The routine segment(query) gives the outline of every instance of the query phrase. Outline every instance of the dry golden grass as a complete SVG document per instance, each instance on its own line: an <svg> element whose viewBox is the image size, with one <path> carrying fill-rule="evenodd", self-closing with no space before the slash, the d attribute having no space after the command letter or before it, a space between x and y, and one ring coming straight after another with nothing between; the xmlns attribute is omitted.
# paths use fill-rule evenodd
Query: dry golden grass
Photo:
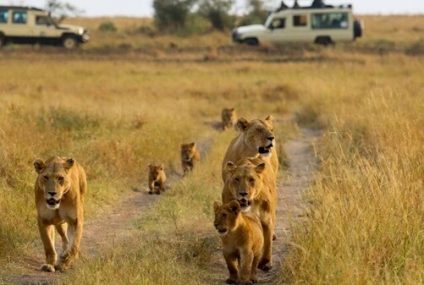
<svg viewBox="0 0 424 285"><path fill-rule="evenodd" d="M97 31L93 32L93 40L82 53L40 52L24 48L0 53L0 159L0 284L6 271L13 272L13 264L23 256L42 251L36 229L32 187L35 177L31 162L37 157L46 158L51 155L71 155L87 169L89 180L89 194L87 198L87 219L91 220L136 185L146 185L146 165L151 162L164 162L171 172L180 172L179 144L207 136L213 136L210 153L190 177L180 182L157 203L137 224L140 234L123 244L118 244L94 260L80 261L63 282L67 284L110 284L122 282L129 284L209 284L207 278L208 257L215 248L218 239L205 233L211 228L211 201L220 197L220 163L225 148L234 133L218 134L213 128L223 107L235 107L238 113L251 118L271 113L279 117L297 111L299 124L325 128L319 151L321 168L308 198L313 204L305 224L295 226L292 249L282 269L282 280L289 283L308 284L417 284L424 279L424 240L422 234L423 215L424 115L423 87L424 59L399 53L375 55L362 52L361 46L385 40L408 46L419 40L420 17L365 17L368 36L351 48L311 49L276 63L273 49L245 50L232 47L225 57L218 49L229 40L226 34L199 35L192 38L136 35L124 31L145 24L145 20L115 19L118 28L117 37ZM96 53L105 48L126 45L160 50L146 61L129 53ZM188 58L201 59L208 55L211 62L189 61L167 48L173 43L184 48ZM280 139L286 139L297 128L285 126L279 130ZM83 19L83 23L95 30L104 19Z"/></svg>
<svg viewBox="0 0 424 285"><path fill-rule="evenodd" d="M316 86L302 98L305 103L304 115L299 117L318 121L326 130L320 144L319 156L321 164L321 170L308 196L312 204L306 223L295 227L292 250L284 265L282 278L285 282L299 284L421 284L424 280L424 242L422 228L424 220L424 191L424 132L422 128L424 121L423 79L421 75L424 67L424 60L396 56L386 57L383 61L368 59L363 66L347 66L337 71L342 77L331 74L328 67L318 68L319 74L327 74L327 82L318 76L304 83ZM318 115L308 117L310 113Z"/></svg>

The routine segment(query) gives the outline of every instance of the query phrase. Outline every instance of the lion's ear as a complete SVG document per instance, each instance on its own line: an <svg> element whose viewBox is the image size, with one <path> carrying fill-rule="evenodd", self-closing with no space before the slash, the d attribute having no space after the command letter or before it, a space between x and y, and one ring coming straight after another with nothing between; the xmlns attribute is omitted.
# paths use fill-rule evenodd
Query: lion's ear
<svg viewBox="0 0 424 285"><path fill-rule="evenodd" d="M272 115L268 115L265 119L266 123L270 126L272 127L273 125L273 121L274 119Z"/></svg>
<svg viewBox="0 0 424 285"><path fill-rule="evenodd" d="M266 165L264 162L259 164L255 167L255 171L259 174L261 174L265 169Z"/></svg>
<svg viewBox="0 0 424 285"><path fill-rule="evenodd" d="M218 212L219 208L220 210L221 204L222 203L220 203L216 201L215 201L213 205L214 211L215 213Z"/></svg>
<svg viewBox="0 0 424 285"><path fill-rule="evenodd" d="M33 163L35 170L39 175L46 167L45 163L40 159L36 159Z"/></svg>
<svg viewBox="0 0 424 285"><path fill-rule="evenodd" d="M190 142L190 147L194 148L196 145L195 141L194 143L193 141L191 144Z"/></svg>
<svg viewBox="0 0 424 285"><path fill-rule="evenodd" d="M64 166L65 170L67 170L71 169L74 165L75 161L73 160L75 159L69 158L65 160Z"/></svg>
<svg viewBox="0 0 424 285"><path fill-rule="evenodd" d="M231 210L236 216L241 210L241 208L239 202L236 200L234 200L229 203L229 205Z"/></svg>
<svg viewBox="0 0 424 285"><path fill-rule="evenodd" d="M232 112L236 111L235 110L235 108L228 109Z"/></svg>
<svg viewBox="0 0 424 285"><path fill-rule="evenodd" d="M228 161L225 166L225 172L233 172L235 170L236 166L232 161Z"/></svg>
<svg viewBox="0 0 424 285"><path fill-rule="evenodd" d="M250 125L248 121L244 118L239 118L236 124L236 129L240 131L245 131L249 126Z"/></svg>
<svg viewBox="0 0 424 285"><path fill-rule="evenodd" d="M159 166L159 170L164 170L164 164L160 164Z"/></svg>

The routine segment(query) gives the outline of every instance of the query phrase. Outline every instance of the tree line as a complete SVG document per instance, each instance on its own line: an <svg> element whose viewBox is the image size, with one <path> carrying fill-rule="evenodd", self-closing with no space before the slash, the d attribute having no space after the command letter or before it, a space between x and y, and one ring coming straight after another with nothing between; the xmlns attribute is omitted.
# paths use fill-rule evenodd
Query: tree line
<svg viewBox="0 0 424 285"><path fill-rule="evenodd" d="M160 31L171 32L188 29L193 23L192 18L200 18L207 21L212 28L222 31L233 27L240 24L264 23L267 13L263 7L263 2L260 0L249 0L247 9L249 12L242 17L238 17L231 12L235 4L235 0L154 0L153 2L155 27Z"/></svg>

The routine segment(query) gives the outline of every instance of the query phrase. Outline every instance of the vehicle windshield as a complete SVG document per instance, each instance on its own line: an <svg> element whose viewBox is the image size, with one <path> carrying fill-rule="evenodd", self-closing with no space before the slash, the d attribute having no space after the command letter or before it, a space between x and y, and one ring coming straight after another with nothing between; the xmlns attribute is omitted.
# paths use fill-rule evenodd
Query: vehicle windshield
<svg viewBox="0 0 424 285"><path fill-rule="evenodd" d="M273 18L273 14L271 14L267 19L265 23L265 27L270 28Z"/></svg>

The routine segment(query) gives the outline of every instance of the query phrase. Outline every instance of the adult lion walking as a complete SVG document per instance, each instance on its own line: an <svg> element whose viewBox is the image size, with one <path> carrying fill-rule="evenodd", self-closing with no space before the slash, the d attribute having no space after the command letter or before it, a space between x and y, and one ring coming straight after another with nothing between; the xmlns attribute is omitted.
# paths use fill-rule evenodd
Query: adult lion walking
<svg viewBox="0 0 424 285"><path fill-rule="evenodd" d="M84 194L87 192L87 184L85 171L73 158L64 158L55 156L44 162L38 158L34 163L34 167L38 175L35 184L35 198L38 220L38 226L40 234L44 247L46 258L46 262L41 268L42 271L53 272L57 269L63 271L71 265L78 256L80 248L80 243L82 236L84 218L83 213ZM55 227L61 237L63 250L58 262L54 244Z"/></svg>

